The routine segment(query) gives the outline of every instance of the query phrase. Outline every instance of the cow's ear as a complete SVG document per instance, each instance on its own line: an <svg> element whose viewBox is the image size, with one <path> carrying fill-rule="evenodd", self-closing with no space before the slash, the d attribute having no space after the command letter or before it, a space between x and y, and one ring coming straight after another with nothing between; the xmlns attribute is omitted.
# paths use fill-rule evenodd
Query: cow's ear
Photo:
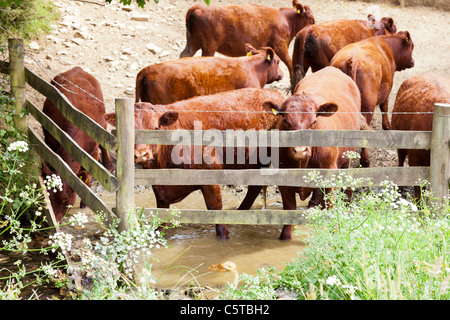
<svg viewBox="0 0 450 320"><path fill-rule="evenodd" d="M409 45L410 41L411 41L411 37L409 32L407 31L405 31L405 40L404 38L405 44Z"/></svg>
<svg viewBox="0 0 450 320"><path fill-rule="evenodd" d="M88 184L89 180L89 173L85 170L81 170L80 172L79 170L78 176L81 181L86 184Z"/></svg>
<svg viewBox="0 0 450 320"><path fill-rule="evenodd" d="M104 117L108 123L115 127L116 127L116 116L115 112L110 112L112 113L106 113L104 116Z"/></svg>
<svg viewBox="0 0 450 320"><path fill-rule="evenodd" d="M171 125L177 121L178 119L178 112L168 111L170 112L166 112L160 117L159 122L159 126L167 126Z"/></svg>
<svg viewBox="0 0 450 320"><path fill-rule="evenodd" d="M304 8L303 5L296 0L293 0L293 8L296 9L298 14L302 14L304 12Z"/></svg>
<svg viewBox="0 0 450 320"><path fill-rule="evenodd" d="M275 53L273 49L268 47L267 49L266 47L266 61L267 61L271 62L270 61L274 60Z"/></svg>
<svg viewBox="0 0 450 320"><path fill-rule="evenodd" d="M247 56L254 55L258 53L258 50L251 45L252 44L246 43L245 46L245 50L247 54Z"/></svg>
<svg viewBox="0 0 450 320"><path fill-rule="evenodd" d="M281 108L278 104L274 103L271 101L267 101L263 103L263 105L264 109L268 112L275 115L278 115L281 110Z"/></svg>
<svg viewBox="0 0 450 320"><path fill-rule="evenodd" d="M323 116L328 117L332 115L337 111L338 107L335 103L331 102L330 103L326 103L318 107L316 112L316 116Z"/></svg>
<svg viewBox="0 0 450 320"><path fill-rule="evenodd" d="M394 24L394 22L393 18L389 17L388 19L388 23L387 25L390 30L393 26Z"/></svg>

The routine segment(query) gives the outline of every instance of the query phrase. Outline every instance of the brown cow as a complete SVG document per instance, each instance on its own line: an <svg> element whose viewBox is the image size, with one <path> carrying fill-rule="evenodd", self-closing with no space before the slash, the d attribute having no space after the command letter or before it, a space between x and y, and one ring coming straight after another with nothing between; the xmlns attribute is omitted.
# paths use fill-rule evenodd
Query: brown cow
<svg viewBox="0 0 450 320"><path fill-rule="evenodd" d="M99 82L91 75L78 66L56 76L51 82L60 92L66 96L73 106L96 122L106 130L108 124L104 118L105 112L105 106L103 102L103 95ZM100 148L102 159L102 163L109 171L113 171L114 167L107 151L94 140L66 119L50 100L46 98L43 108L43 112L49 117L65 132L84 150L96 160L99 160L99 150ZM91 181L92 177L64 148L47 130L43 129L46 144L66 162L73 172L89 186ZM73 205L76 199L76 194L72 188L63 180L63 188L61 192L50 192L50 199L55 216L58 221L62 219L66 212L69 206ZM48 175L57 174L54 170L52 170L44 163L42 163L42 169L44 177ZM82 201L79 206L84 207L84 203Z"/></svg>
<svg viewBox="0 0 450 320"><path fill-rule="evenodd" d="M180 59L157 64L146 67L139 72L136 79L136 101L149 102L153 104L167 104L196 96L212 94L225 91L243 88L261 88L265 85L282 79L283 74L279 67L279 58L271 48L265 47L258 51L247 43L246 49L250 56L236 58L224 57L196 57Z"/></svg>
<svg viewBox="0 0 450 320"><path fill-rule="evenodd" d="M318 24L309 25L297 33L295 37L292 59L294 75L291 79L292 91L294 90L297 83L303 78L310 67L313 73L329 65L332 58L338 51L347 45L373 36L396 33L397 29L392 18L385 17L373 25L369 21L375 21L372 15L368 15L368 21L360 20L346 20L342 19L329 21Z"/></svg>
<svg viewBox="0 0 450 320"><path fill-rule="evenodd" d="M263 103L268 100L281 104L285 98L276 91L264 89L246 88L205 96L196 97L169 105L163 105L155 106L148 103L135 103L135 129L162 129L173 130L180 129L191 130L196 129L196 125L201 124L201 129L234 130L268 130L274 128L278 121L277 117L264 111ZM238 148L233 149L234 154L233 161L227 162L226 148L219 148L212 151L209 146L201 148L201 161L195 161L197 154L192 154L198 149L189 147L177 149L181 146L173 146L157 145L153 151L152 155L148 157L146 168L173 168L196 169L238 169L259 168L265 165L258 156L259 152L256 148L246 148L245 156L240 158ZM152 185L157 201L157 208L167 208L173 203L179 202L195 190L201 190L203 194L207 208L211 210L222 210L221 188L217 185L194 185L190 186L170 185ZM216 225L216 236L223 239L228 238L228 228L224 225ZM110 113L105 116L110 125L115 125L115 113ZM249 158L256 160L249 162ZM221 152L223 157L218 157Z"/></svg>
<svg viewBox="0 0 450 320"><path fill-rule="evenodd" d="M334 130L351 130L370 129L360 113L360 93L352 79L336 68L330 67L325 68L304 78L297 86L293 95L286 100L281 106L277 103L269 100L263 105L269 113L276 112L279 118L277 129L282 130L321 130L325 129ZM321 147L299 146L298 147L280 148L280 167L287 168L310 168L333 169L348 168L350 164L350 159L343 157L343 152L355 150L355 148L345 147ZM301 200L305 200L312 191L313 195L308 206L325 205L323 193L318 189L296 187L278 186L283 200L283 210L296 210L295 194L299 193ZM293 225L284 226L280 239L287 240L292 239ZM239 209L249 209L253 202L246 198L243 203L247 200L246 205L241 205ZM257 195L259 190L253 187L252 193ZM326 189L327 194L331 189ZM348 191L349 197L352 192Z"/></svg>
<svg viewBox="0 0 450 320"><path fill-rule="evenodd" d="M165 105L155 105L148 103L135 103L135 110L146 109L152 109L160 115L167 111L180 111L183 115L186 111L193 118L198 117L202 122L202 130L214 129L221 130L232 129L236 127L244 129L247 125L250 128L254 127L254 116L258 115L257 113L249 115L244 113L245 110L258 108L260 102L262 107L263 98L270 96L278 101L284 101L284 99L277 91L265 89L253 88L243 88L219 93L212 95L199 96ZM152 168L152 162L156 157L155 148L157 147L143 144L135 144L135 162L145 168ZM135 129L159 129L161 125L151 116L146 116L146 113L135 113ZM194 122L180 122L176 125L187 130L194 130ZM258 127L267 127L267 117L261 117L258 121ZM114 125L114 112L107 115L107 121ZM221 111L222 113L214 113L211 111ZM189 117L184 117L181 119L189 119Z"/></svg>
<svg viewBox="0 0 450 320"><path fill-rule="evenodd" d="M392 130L432 131L433 112L435 103L450 103L450 79L438 75L425 73L413 77L404 81L399 88L392 114ZM408 157L409 166L430 166L430 150L398 149L399 166L403 166L406 157ZM420 186L414 186L416 200L420 200L421 194Z"/></svg>
<svg viewBox="0 0 450 320"><path fill-rule="evenodd" d="M255 5L218 6L214 5L195 4L186 13L187 44L180 57L193 56L200 48L203 56L213 56L216 51L229 56L240 56L245 55L245 44L250 42L255 48L272 47L280 59L287 65L291 79L293 75L292 62L288 50L290 43L299 30L310 24L315 23L311 8L301 5L297 0L293 0L293 8L277 8Z"/></svg>
<svg viewBox="0 0 450 320"><path fill-rule="evenodd" d="M376 105L379 105L382 115L382 127L386 130L390 130L390 124L387 116L389 97L393 84L394 75L396 71L401 71L414 66L414 60L412 56L414 45L410 35L408 31L404 32L403 31L395 34L378 36L373 37L348 45L335 54L331 62L331 65L340 69L347 74L356 82L361 94L361 111L370 126ZM361 164L364 166L369 166L369 162L367 149L362 149Z"/></svg>

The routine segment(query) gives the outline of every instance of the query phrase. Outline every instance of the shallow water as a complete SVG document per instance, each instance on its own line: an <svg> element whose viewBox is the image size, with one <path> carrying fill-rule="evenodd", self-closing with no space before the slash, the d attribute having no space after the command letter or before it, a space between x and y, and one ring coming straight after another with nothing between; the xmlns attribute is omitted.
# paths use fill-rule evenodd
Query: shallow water
<svg viewBox="0 0 450 320"><path fill-rule="evenodd" d="M183 288L191 284L203 287L222 288L226 286L228 282L235 283L237 273L244 273L255 275L258 268L274 267L278 270L282 270L286 263L297 257L297 252L303 250L304 244L299 236L295 235L291 241L282 241L278 239L281 232L282 226L264 225L228 225L230 239L225 241L216 238L214 225L182 224L178 227L166 230L169 248L161 248L152 250L152 257L142 263L142 268L147 263L151 264L152 275L156 278L157 287L163 289L174 289ZM224 187L222 192L224 209L236 209L244 197L246 190L237 193L234 188ZM155 207L156 203L153 192L150 188L137 188L135 194L135 206ZM197 191L190 195L181 202L177 203L174 207L189 209L206 209L201 191ZM269 189L267 200L267 208L282 208L281 197L276 191ZM207 268L214 264L219 264L231 261L236 267L236 271L218 272ZM100 198L108 205L115 207L115 194L100 193ZM261 194L255 202L253 209L260 209L264 207L264 201ZM307 204L298 200L296 204L300 207Z"/></svg>

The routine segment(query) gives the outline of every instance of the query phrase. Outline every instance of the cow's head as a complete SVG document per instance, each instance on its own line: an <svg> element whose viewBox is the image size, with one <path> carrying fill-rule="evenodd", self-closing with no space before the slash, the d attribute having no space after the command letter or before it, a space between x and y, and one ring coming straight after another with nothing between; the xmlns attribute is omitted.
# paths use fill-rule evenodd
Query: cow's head
<svg viewBox="0 0 450 320"><path fill-rule="evenodd" d="M390 34L395 34L397 31L396 25L395 24L393 18L389 17L383 17L380 21L380 34L375 34L377 35Z"/></svg>
<svg viewBox="0 0 450 320"><path fill-rule="evenodd" d="M401 71L410 68L414 67L415 63L414 58L413 60L412 53L414 48L414 44L408 31L401 31L396 34L391 36L398 36L400 39L400 43L397 48L393 48L393 53L396 65L396 71Z"/></svg>
<svg viewBox="0 0 450 320"><path fill-rule="evenodd" d="M269 84L275 81L280 81L283 77L283 73L279 66L280 60L273 49L269 47L264 47L259 50L255 49L252 45L247 43L245 45L245 49L248 57L257 63L259 72L261 72L261 76L265 75L265 84Z"/></svg>
<svg viewBox="0 0 450 320"><path fill-rule="evenodd" d="M295 21L293 26L292 27L292 37L296 35L295 34L306 26L310 24L314 24L315 22L314 15L313 17L312 11L309 6L304 6L297 0L293 0L292 4L294 9L295 9Z"/></svg>
<svg viewBox="0 0 450 320"><path fill-rule="evenodd" d="M317 120L321 117L328 117L332 115L337 111L338 107L335 103L332 102L323 104L319 106L312 98L306 94L295 94L289 98L280 106L270 101L264 103L263 105L266 111L277 115L281 118L277 129L284 130L309 130L317 128ZM288 156L295 161L305 161L311 157L311 146L298 146L288 148Z"/></svg>
<svg viewBox="0 0 450 320"><path fill-rule="evenodd" d="M174 123L178 118L178 113L169 111L167 112L163 112L155 108L150 103L135 103L135 129L152 130L158 130L162 127L168 126ZM134 152L135 162L145 168L153 168L153 163L156 159L157 151L157 145L141 144L135 144ZM105 114L106 121L113 126L116 127L116 116L115 112Z"/></svg>
<svg viewBox="0 0 450 320"><path fill-rule="evenodd" d="M70 206L74 205L76 198L76 194L74 190L61 178L62 184L62 189L56 188L51 188L47 190L49 194L49 198L56 220L59 221L63 218ZM53 174L59 176L57 172L51 169L43 162L42 165L42 172L43 178L47 180L51 178ZM84 182L87 178L87 173L84 169L81 173L80 180L81 178Z"/></svg>

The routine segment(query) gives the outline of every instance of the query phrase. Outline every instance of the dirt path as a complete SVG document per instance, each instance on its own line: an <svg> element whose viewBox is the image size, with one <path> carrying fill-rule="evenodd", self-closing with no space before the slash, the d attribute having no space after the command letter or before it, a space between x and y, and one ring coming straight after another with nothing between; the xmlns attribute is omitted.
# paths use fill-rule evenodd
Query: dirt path
<svg viewBox="0 0 450 320"><path fill-rule="evenodd" d="M185 1L161 0L158 5L150 1L143 10L135 4L130 7L123 7L115 0L110 4L106 4L104 0L92 0L85 2L78 0L54 0L61 13L61 18L53 33L37 41L39 49L30 51L26 58L26 65L47 80L75 66L80 66L95 76L101 84L107 111L114 111L114 99L119 98L134 98L135 77L142 68L148 65L178 58L186 43L185 32L185 14L188 8L198 1ZM335 19L364 19L369 11L379 10L382 16L389 16L393 17L399 31L408 29L415 44L414 55L416 66L412 69L396 73L394 86L390 98L390 109L392 109L399 86L405 79L423 72L434 72L445 76L450 74L449 43L446 37L450 26L450 12L442 11L427 7L412 7L403 9L388 5L379 5L372 9L370 4L361 2L330 0L306 0L302 2L311 7L317 23ZM371 150L372 166L396 165L396 152L392 150L379 151ZM252 3L272 6L274 1L264 0L247 1L239 0L213 0L212 3L222 5ZM289 85L287 69L282 65L285 76L283 80L268 86L279 90L284 96ZM292 2L288 0L277 1L276 7L290 7ZM376 130L381 128L380 117L376 116L372 125ZM37 105L42 107L43 99L31 94Z"/></svg>

